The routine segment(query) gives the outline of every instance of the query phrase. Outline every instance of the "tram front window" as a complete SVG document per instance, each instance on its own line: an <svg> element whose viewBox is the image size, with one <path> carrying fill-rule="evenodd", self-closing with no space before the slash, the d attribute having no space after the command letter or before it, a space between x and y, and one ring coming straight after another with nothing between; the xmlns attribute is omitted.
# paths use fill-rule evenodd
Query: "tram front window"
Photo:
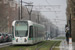
<svg viewBox="0 0 75 50"><path fill-rule="evenodd" d="M15 26L15 36L18 37L26 37L28 34L28 26L26 22L17 22Z"/></svg>

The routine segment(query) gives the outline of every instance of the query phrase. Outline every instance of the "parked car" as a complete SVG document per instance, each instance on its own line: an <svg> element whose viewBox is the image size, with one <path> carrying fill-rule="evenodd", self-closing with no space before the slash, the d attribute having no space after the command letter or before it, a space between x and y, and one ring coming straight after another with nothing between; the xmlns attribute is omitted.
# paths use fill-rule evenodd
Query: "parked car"
<svg viewBox="0 0 75 50"><path fill-rule="evenodd" d="M5 39L3 33L0 32L0 42L4 42Z"/></svg>
<svg viewBox="0 0 75 50"><path fill-rule="evenodd" d="M7 41L6 36L7 35L3 33L4 41L2 42L6 42Z"/></svg>
<svg viewBox="0 0 75 50"><path fill-rule="evenodd" d="M12 35L7 33L4 33L5 39L6 42L10 42L12 39Z"/></svg>
<svg viewBox="0 0 75 50"><path fill-rule="evenodd" d="M9 37L8 34L5 33L5 38L7 43L9 41Z"/></svg>
<svg viewBox="0 0 75 50"><path fill-rule="evenodd" d="M9 42L12 41L12 34L8 34L9 38Z"/></svg>

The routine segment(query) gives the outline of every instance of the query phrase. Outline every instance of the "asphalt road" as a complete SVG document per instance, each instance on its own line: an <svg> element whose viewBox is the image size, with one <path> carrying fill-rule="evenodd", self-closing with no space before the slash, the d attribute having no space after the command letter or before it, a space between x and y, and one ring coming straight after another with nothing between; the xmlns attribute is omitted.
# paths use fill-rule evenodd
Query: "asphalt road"
<svg viewBox="0 0 75 50"><path fill-rule="evenodd" d="M8 42L4 43L0 43L0 48L12 45L12 43L11 42Z"/></svg>

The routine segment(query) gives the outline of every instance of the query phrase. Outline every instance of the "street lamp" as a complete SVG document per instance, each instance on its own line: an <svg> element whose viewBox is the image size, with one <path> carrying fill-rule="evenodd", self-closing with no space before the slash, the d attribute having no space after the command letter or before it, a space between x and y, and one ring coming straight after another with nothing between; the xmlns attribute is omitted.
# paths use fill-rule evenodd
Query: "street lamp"
<svg viewBox="0 0 75 50"><path fill-rule="evenodd" d="M18 12L19 10L18 15L18 20L21 20L22 18L22 0L19 0L19 7Z"/></svg>
<svg viewBox="0 0 75 50"><path fill-rule="evenodd" d="M33 5L32 4L34 3L29 2L31 3L27 3L27 5L25 5L29 15L29 20L31 20L31 16Z"/></svg>

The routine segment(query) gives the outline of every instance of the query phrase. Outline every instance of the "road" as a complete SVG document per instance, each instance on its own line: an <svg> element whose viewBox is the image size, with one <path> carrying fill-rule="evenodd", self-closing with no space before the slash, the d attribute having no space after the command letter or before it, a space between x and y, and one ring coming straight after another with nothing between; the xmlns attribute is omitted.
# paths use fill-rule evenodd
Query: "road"
<svg viewBox="0 0 75 50"><path fill-rule="evenodd" d="M4 47L9 46L13 43L9 42L5 42L7 43L0 43L0 48Z"/></svg>

